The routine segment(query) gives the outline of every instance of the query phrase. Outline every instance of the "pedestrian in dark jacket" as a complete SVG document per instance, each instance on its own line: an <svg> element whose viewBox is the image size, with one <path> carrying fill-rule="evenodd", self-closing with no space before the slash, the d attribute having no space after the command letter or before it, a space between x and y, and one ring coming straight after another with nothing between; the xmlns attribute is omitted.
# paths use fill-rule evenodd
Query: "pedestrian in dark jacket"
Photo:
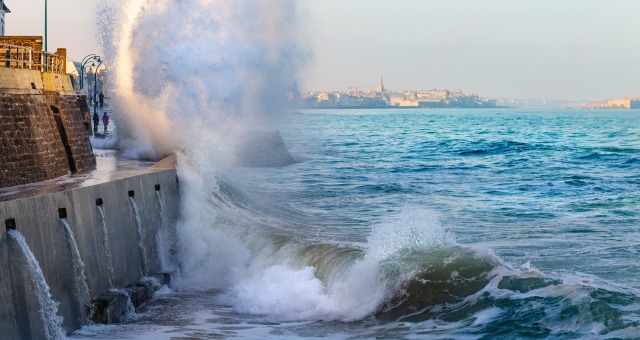
<svg viewBox="0 0 640 340"><path fill-rule="evenodd" d="M100 119L99 114L98 116L97 112L94 112L93 118L94 128L93 130L95 134L96 133L98 132L98 127Z"/></svg>

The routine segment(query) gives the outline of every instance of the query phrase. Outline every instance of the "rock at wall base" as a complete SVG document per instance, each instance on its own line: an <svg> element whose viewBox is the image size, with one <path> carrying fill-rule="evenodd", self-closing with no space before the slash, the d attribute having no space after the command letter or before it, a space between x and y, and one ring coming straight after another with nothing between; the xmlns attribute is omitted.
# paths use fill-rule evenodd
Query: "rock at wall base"
<svg viewBox="0 0 640 340"><path fill-rule="evenodd" d="M128 286L121 290L111 290L103 293L97 298L92 300L92 314L88 313L89 315L93 315L92 321L101 324L118 324L124 321L128 312L127 306L129 299L136 310L144 305L153 298L153 294L164 285L168 285L171 280L171 273L160 273L155 275L143 278Z"/></svg>
<svg viewBox="0 0 640 340"><path fill-rule="evenodd" d="M148 290L143 286L135 284L125 287L125 291L129 294L131 301L133 305L136 309L146 304L146 303L151 297Z"/></svg>
<svg viewBox="0 0 640 340"><path fill-rule="evenodd" d="M289 152L278 130L270 132L255 132L245 137L236 148L236 158L239 165L249 167L281 167L297 163L293 156Z"/></svg>
<svg viewBox="0 0 640 340"><path fill-rule="evenodd" d="M127 303L128 297L124 294L114 291L110 291L102 294L97 298L91 301L94 307L93 322L103 324L117 324L122 323L127 311Z"/></svg>

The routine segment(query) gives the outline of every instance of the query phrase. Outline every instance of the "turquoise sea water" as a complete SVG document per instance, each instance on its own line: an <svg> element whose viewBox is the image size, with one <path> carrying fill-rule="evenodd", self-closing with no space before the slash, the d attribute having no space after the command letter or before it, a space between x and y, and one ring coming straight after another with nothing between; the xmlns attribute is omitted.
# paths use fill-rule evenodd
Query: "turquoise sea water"
<svg viewBox="0 0 640 340"><path fill-rule="evenodd" d="M137 322L122 326L85 328L77 337L98 335L158 338L174 336L214 337L447 338L475 339L516 338L640 338L640 111L615 111L495 109L487 110L387 110L310 111L285 116L278 127L285 142L299 163L277 168L246 168L218 169L202 183L214 183L208 189L207 206L216 208L198 223L206 227L197 236L206 240L209 230L220 243L196 253L200 243L184 239L179 242L191 260L199 253L198 274L183 272L184 277L199 277L156 299L148 312L140 314ZM208 265L208 256L218 262L231 262L234 268ZM193 290L193 281L202 284L202 290ZM186 181L186 191L196 188Z"/></svg>
<svg viewBox="0 0 640 340"><path fill-rule="evenodd" d="M455 233L457 242L491 248L504 259L515 264L531 261L538 269L581 271L640 289L640 141L640 113L633 111L614 111L498 109L492 110L388 111L322 111L294 118L290 130L283 130L283 134L294 154L303 155L309 161L280 171L281 184L294 194L301 193L307 196L300 206L343 213L353 218L370 222L398 211L410 203L437 213L445 228Z"/></svg>

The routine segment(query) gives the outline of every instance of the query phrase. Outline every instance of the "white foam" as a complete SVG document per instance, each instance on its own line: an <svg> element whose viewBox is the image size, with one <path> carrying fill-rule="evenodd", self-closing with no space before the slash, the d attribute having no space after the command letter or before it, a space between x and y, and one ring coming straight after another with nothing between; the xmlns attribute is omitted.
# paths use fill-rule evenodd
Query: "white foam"
<svg viewBox="0 0 640 340"><path fill-rule="evenodd" d="M496 307L492 307L481 311L473 315L473 317L476 320L473 322L473 326L478 326L485 325L492 321L496 319L503 314L504 311L501 309Z"/></svg>
<svg viewBox="0 0 640 340"><path fill-rule="evenodd" d="M397 291L398 287L406 280L412 278L414 268L409 267L403 273L402 268L391 277L383 270L383 263L410 250L422 250L451 245L454 241L452 236L442 230L430 213L413 207L393 219L375 226L365 256L342 267L335 263L326 282L321 281L316 274L317 268L309 266L298 267L299 261L291 261L287 259L302 257L303 263L305 254L299 252L299 248L290 244L273 253L269 250L262 253L260 249L243 248L252 256L246 258L246 263L243 270L236 270L233 275L239 279L235 283L231 282L229 289L223 296L225 302L246 313L267 314L278 320L337 320L350 321L360 319L372 314ZM224 273L216 272L204 276L215 277ZM237 253L237 249L227 249L229 254ZM205 265L213 270L223 269ZM196 274L199 278L203 278L202 274ZM212 256L211 261L218 260Z"/></svg>

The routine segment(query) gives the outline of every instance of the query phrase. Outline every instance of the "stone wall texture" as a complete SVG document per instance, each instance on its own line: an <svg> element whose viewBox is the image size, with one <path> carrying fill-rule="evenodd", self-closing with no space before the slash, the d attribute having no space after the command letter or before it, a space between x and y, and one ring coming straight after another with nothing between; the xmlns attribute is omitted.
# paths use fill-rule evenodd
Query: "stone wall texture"
<svg viewBox="0 0 640 340"><path fill-rule="evenodd" d="M53 113L45 97L41 95L17 94L0 94L0 187L7 187L51 179L65 175L70 173L66 152L59 133Z"/></svg>
<svg viewBox="0 0 640 340"><path fill-rule="evenodd" d="M88 134L83 122L83 113L78 105L78 101L75 96L62 96L57 93L49 93L50 102L54 103L54 107L58 109L66 139L65 147L68 149L67 154L70 163L71 171L75 172L77 171L90 170L95 168L96 162L90 142Z"/></svg>
<svg viewBox="0 0 640 340"><path fill-rule="evenodd" d="M71 87L69 76L46 74L42 75L37 71L0 68L0 187L8 187L48 180L79 171L95 169L95 158L82 118L82 113L74 92L70 91Z"/></svg>

